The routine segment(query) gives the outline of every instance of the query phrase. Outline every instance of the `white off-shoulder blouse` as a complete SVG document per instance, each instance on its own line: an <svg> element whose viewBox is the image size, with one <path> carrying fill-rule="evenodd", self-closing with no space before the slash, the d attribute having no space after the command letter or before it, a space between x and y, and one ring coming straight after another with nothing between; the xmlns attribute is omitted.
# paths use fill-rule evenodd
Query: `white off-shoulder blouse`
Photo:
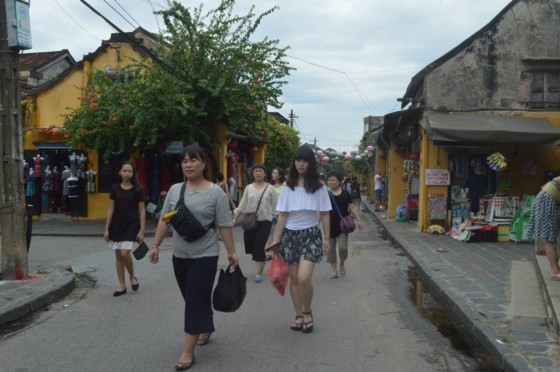
<svg viewBox="0 0 560 372"><path fill-rule="evenodd" d="M309 193L302 187L295 187L293 191L287 186L283 184L276 209L279 212L288 212L286 227L291 230L300 230L312 227L318 224L317 212L328 212L332 208L326 185L324 185L319 189L313 193Z"/></svg>

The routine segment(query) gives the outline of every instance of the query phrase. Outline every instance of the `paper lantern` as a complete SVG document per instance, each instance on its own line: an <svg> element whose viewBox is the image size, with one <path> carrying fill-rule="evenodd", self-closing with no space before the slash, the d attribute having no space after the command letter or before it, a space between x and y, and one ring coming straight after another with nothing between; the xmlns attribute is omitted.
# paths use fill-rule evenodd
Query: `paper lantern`
<svg viewBox="0 0 560 372"><path fill-rule="evenodd" d="M323 155L323 151L319 150L317 150L316 153L318 157L322 157Z"/></svg>
<svg viewBox="0 0 560 372"><path fill-rule="evenodd" d="M322 160L324 163L328 163L330 159L328 156L324 156L323 155Z"/></svg>
<svg viewBox="0 0 560 372"><path fill-rule="evenodd" d="M370 145L371 146L367 146L366 150L368 153L372 153L374 151L374 147Z"/></svg>
<svg viewBox="0 0 560 372"><path fill-rule="evenodd" d="M231 141L228 146L230 150L231 148L232 150L236 148L238 144L238 142L234 140L235 141Z"/></svg>
<svg viewBox="0 0 560 372"><path fill-rule="evenodd" d="M362 156L360 155L356 155L354 159L357 161L361 161L362 160Z"/></svg>
<svg viewBox="0 0 560 372"><path fill-rule="evenodd" d="M353 157L349 154L345 154L344 156L344 160L347 161L351 160L352 158Z"/></svg>

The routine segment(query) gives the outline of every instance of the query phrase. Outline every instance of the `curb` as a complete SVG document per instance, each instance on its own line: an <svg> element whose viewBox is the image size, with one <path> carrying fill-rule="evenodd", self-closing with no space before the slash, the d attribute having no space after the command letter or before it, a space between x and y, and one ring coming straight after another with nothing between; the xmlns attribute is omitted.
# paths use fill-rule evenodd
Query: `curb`
<svg viewBox="0 0 560 372"><path fill-rule="evenodd" d="M0 326L24 316L34 311L49 305L59 300L69 294L76 287L74 274L62 270L47 275L39 279L27 281L17 281L22 286L28 283L30 287L37 287L45 284L45 282L50 282L45 288L36 290L34 294L30 295L19 304L10 305L8 309L0 313Z"/></svg>
<svg viewBox="0 0 560 372"><path fill-rule="evenodd" d="M411 254L404 245L383 222L375 212L371 211L366 203L362 203L368 208L374 217L387 233L388 237L400 248L404 251L406 255L416 267L425 285L444 306L449 309L450 313L460 322L464 324L464 331L486 350L492 358L504 371L508 371L532 370L527 360L520 356L511 348L505 345L501 345L493 341L497 336L495 331L486 325L480 325L476 323L478 316L469 309L464 309L451 297L455 294L445 290L445 283L439 284L433 277Z"/></svg>

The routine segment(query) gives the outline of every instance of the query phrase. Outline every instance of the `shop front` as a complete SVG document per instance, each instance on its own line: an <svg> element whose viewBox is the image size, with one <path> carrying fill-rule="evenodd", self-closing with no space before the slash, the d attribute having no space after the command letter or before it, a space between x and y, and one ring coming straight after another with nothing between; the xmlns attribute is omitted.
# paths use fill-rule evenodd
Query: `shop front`
<svg viewBox="0 0 560 372"><path fill-rule="evenodd" d="M421 232L433 225L439 225L451 232L452 237L467 241L531 241L526 232L532 200L549 177L560 172L560 128L555 125L558 119L489 113L440 113L417 110L408 110L386 116L386 133L391 139L389 167L391 187L389 198L389 217L402 221L416 221Z"/></svg>
<svg viewBox="0 0 560 372"><path fill-rule="evenodd" d="M559 157L560 129L544 118L498 115L489 113L479 114L446 114L426 112L420 122L420 134L423 138L421 175L423 180L420 195L423 215L419 222L421 231L434 224L440 224L449 229L453 238L466 241L530 241L526 229L533 197L551 174L557 173L560 169Z"/></svg>

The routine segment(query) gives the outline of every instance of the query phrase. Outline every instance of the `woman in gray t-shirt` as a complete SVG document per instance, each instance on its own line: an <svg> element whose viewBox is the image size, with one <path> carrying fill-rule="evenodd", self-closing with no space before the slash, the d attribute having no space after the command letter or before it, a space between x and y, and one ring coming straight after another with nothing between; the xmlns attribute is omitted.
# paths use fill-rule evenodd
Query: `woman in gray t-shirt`
<svg viewBox="0 0 560 372"><path fill-rule="evenodd" d="M214 228L210 228L204 235L194 242L188 242L175 232L173 234L173 264L175 276L185 303L185 313L184 330L186 334L183 352L175 366L176 370L184 370L189 368L195 361L194 350L197 345L201 346L208 343L211 334L214 330L211 296L218 263L219 249L218 235ZM207 163L207 157L205 151L197 145L188 145L181 155L181 166L186 182L184 203L204 227L213 224L218 228L228 254L228 259L231 266L238 266L238 258L236 254L228 199L222 189L206 179L203 174ZM167 194L149 255L151 263L157 263L159 256L159 247L168 230L169 222L165 220L165 215L176 209L176 205L180 198L180 192L183 184L179 183L172 186Z"/></svg>

